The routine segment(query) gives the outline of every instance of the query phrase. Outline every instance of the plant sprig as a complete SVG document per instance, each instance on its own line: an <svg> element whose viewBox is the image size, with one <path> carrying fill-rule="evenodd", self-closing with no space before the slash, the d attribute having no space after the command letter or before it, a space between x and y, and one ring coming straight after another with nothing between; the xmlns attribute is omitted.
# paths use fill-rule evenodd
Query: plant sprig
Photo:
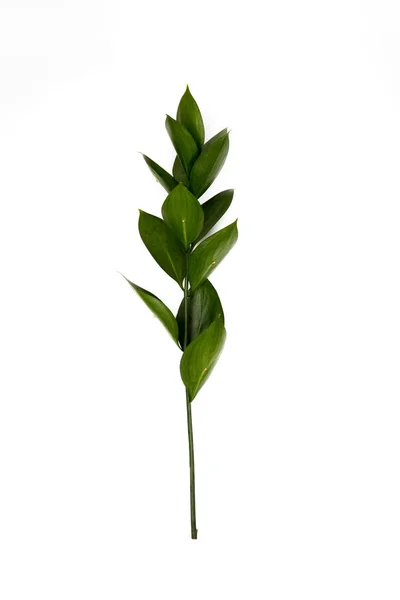
<svg viewBox="0 0 400 600"><path fill-rule="evenodd" d="M238 238L237 221L206 237L230 207L234 193L232 189L220 192L202 204L198 200L213 183L224 164L229 150L229 132L225 128L205 143L205 130L202 115L188 86L180 101L175 119L166 115L166 129L177 154L171 174L147 156L143 155L150 170L168 194L161 208L161 218L141 210L139 218L139 232L143 242L158 265L179 285L183 292L183 298L175 317L169 308L154 294L127 280L132 287L154 314L158 317L182 352L180 367L181 378L185 386L189 445L191 534L192 539L197 539L195 493L194 449L191 404L215 367L224 344L226 335L222 305L216 290L208 278L234 245Z"/></svg>

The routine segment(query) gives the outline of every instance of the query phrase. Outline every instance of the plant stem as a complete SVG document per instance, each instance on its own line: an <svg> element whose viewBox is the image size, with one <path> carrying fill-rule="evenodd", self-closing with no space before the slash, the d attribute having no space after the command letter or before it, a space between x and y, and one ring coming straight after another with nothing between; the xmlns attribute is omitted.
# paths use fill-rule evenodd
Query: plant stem
<svg viewBox="0 0 400 600"><path fill-rule="evenodd" d="M192 417L190 398L189 390L186 388L187 423L188 429L189 455L190 477L190 504L191 526L191 539L197 539L196 516L195 491L195 475L194 452ZM188 312L189 306L188 283L189 259L191 248L189 247L186 254L185 284L184 289L184 337L183 350L185 350L187 346L188 336Z"/></svg>
<svg viewBox="0 0 400 600"><path fill-rule="evenodd" d="M191 535L192 539L197 539L196 516L195 491L195 477L194 454L193 435L192 420L191 405L189 397L189 393L187 389L186 392L187 416L188 428L189 450L190 480L190 502L191 524Z"/></svg>

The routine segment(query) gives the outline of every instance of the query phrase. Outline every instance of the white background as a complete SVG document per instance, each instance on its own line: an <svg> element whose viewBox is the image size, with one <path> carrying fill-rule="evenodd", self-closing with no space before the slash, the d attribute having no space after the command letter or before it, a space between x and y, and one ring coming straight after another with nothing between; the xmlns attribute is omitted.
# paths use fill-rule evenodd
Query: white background
<svg viewBox="0 0 400 600"><path fill-rule="evenodd" d="M397 1L201 1L136 2L131 0L2 0L0 20L1 368L0 459L1 600L247 599L296 600L398 600L400 595L399 380L400 301L399 270L400 19ZM157 294L175 310L181 300L178 286L159 269L142 244L137 231L138 207L158 215L165 193L151 176L138 150L169 168L174 155L164 127L165 112L173 115L187 82L203 111L208 137L227 125L231 130L231 151L223 172L205 198L230 186L237 191L224 225L239 217L240 242L212 276L225 308L228 338L220 364L193 404L195 435L199 540L190 541L187 437L184 393L178 370L180 352L116 270Z"/></svg>

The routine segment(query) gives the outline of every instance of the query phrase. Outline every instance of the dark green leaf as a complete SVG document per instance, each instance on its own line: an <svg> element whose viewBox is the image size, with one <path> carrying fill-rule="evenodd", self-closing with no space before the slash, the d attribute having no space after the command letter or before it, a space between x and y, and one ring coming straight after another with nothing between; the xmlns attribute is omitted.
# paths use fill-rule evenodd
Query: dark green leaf
<svg viewBox="0 0 400 600"><path fill-rule="evenodd" d="M198 199L210 186L217 176L224 164L229 150L229 133L225 131L219 133L206 143L200 155L194 164L190 176L190 189Z"/></svg>
<svg viewBox="0 0 400 600"><path fill-rule="evenodd" d="M153 174L158 182L169 192L178 184L178 181L174 179L171 175L160 166L147 156L143 154L143 157L150 170Z"/></svg>
<svg viewBox="0 0 400 600"><path fill-rule="evenodd" d="M175 149L187 174L190 175L192 167L199 153L196 142L186 128L180 123L167 115L166 120L166 128Z"/></svg>
<svg viewBox="0 0 400 600"><path fill-rule="evenodd" d="M204 143L204 136L205 134L204 125L201 113L197 104L190 91L188 86L180 101L177 112L177 120L187 129L194 139L200 149Z"/></svg>
<svg viewBox="0 0 400 600"><path fill-rule="evenodd" d="M210 199L201 205L204 213L204 221L203 228L200 234L199 239L203 238L214 226L226 212L230 206L234 195L234 190L230 189L221 192Z"/></svg>
<svg viewBox="0 0 400 600"><path fill-rule="evenodd" d="M173 175L176 181L181 182L188 188L189 188L189 180L187 175L178 156L176 156L173 166Z"/></svg>
<svg viewBox="0 0 400 600"><path fill-rule="evenodd" d="M186 250L202 230L204 218L202 207L196 197L180 182L177 187L168 195L162 206L162 214L164 219L167 224L173 231L177 238L180 239Z"/></svg>
<svg viewBox="0 0 400 600"><path fill-rule="evenodd" d="M226 336L225 328L221 319L217 319L195 339L186 349L183 354L180 365L180 370L182 379L189 392L191 402L194 398L211 373L216 363L223 348Z"/></svg>
<svg viewBox="0 0 400 600"><path fill-rule="evenodd" d="M216 290L209 280L205 280L202 284L195 289L189 296L188 305L188 321L187 344L191 343L203 331L219 316L224 323L224 316L222 306ZM179 308L176 319L179 327L179 341L183 349L184 342L184 302L183 299Z"/></svg>
<svg viewBox="0 0 400 600"><path fill-rule="evenodd" d="M207 278L223 259L236 242L238 236L237 225L236 221L207 238L197 246L190 257L189 276L192 289L197 287Z"/></svg>
<svg viewBox="0 0 400 600"><path fill-rule="evenodd" d="M170 334L174 341L178 344L178 323L174 316L167 306L157 297L150 292L133 283L125 277L126 280L137 293L154 314L162 323Z"/></svg>
<svg viewBox="0 0 400 600"><path fill-rule="evenodd" d="M139 223L139 229L140 235L143 241L150 253L163 270L175 280L182 287L185 269L185 253L179 241L165 223L162 219L140 210Z"/></svg>

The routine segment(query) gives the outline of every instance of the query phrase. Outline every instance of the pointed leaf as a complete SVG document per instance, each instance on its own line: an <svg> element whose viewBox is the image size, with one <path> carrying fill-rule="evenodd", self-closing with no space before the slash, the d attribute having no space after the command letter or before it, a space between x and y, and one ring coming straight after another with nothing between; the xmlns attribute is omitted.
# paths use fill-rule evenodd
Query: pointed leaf
<svg viewBox="0 0 400 600"><path fill-rule="evenodd" d="M208 148L209 147L215 142L223 137L228 133L228 129L226 128L225 128L216 134L206 142L204 148Z"/></svg>
<svg viewBox="0 0 400 600"><path fill-rule="evenodd" d="M188 86L180 101L177 112L177 120L187 129L194 139L200 149L204 143L204 138L205 134L204 125L201 113L197 104L190 91Z"/></svg>
<svg viewBox="0 0 400 600"><path fill-rule="evenodd" d="M170 310L160 299L150 292L133 283L125 277L126 280L137 293L157 318L161 321L175 342L178 343L178 324L176 319Z"/></svg>
<svg viewBox="0 0 400 600"><path fill-rule="evenodd" d="M196 197L180 182L177 187L168 195L162 206L162 214L164 219L167 224L173 231L177 238L180 239L186 250L192 241L198 236L203 226L204 217L202 208Z"/></svg>
<svg viewBox="0 0 400 600"><path fill-rule="evenodd" d="M162 219L140 210L139 223L139 232L142 240L153 257L160 267L182 287L185 269L185 253L179 241L165 223Z"/></svg>
<svg viewBox="0 0 400 600"><path fill-rule="evenodd" d="M192 290L197 287L207 278L223 259L236 242L238 237L237 225L236 221L207 238L197 246L190 257L189 276Z"/></svg>
<svg viewBox="0 0 400 600"><path fill-rule="evenodd" d="M225 213L230 206L234 195L234 190L230 189L221 192L210 199L201 205L204 213L204 221L203 228L198 239L202 238L209 232Z"/></svg>
<svg viewBox="0 0 400 600"><path fill-rule="evenodd" d="M188 189L189 187L189 180L187 175L178 156L176 156L173 166L173 175L175 179L178 182L182 182Z"/></svg>
<svg viewBox="0 0 400 600"><path fill-rule="evenodd" d="M181 376L184 384L189 391L190 401L192 401L211 373L216 363L223 348L226 336L225 328L221 319L217 319L195 339L186 349L183 354L180 365Z"/></svg>
<svg viewBox="0 0 400 600"><path fill-rule="evenodd" d="M209 327L214 320L219 317L224 321L224 314L220 300L216 290L209 280L205 280L202 284L195 289L192 294L190 291L188 310L188 326L187 345L195 340L205 329ZM184 344L184 302L183 299L179 308L176 319L178 323L179 331L179 341L182 348Z"/></svg>
<svg viewBox="0 0 400 600"><path fill-rule="evenodd" d="M213 182L224 165L229 148L229 132L219 133L204 146L200 155L193 166L190 177L190 189L198 198L208 189Z"/></svg>
<svg viewBox="0 0 400 600"><path fill-rule="evenodd" d="M160 166L147 156L143 154L143 157L150 170L153 174L158 182L169 192L177 186L178 181L174 179L171 175Z"/></svg>
<svg viewBox="0 0 400 600"><path fill-rule="evenodd" d="M186 128L180 123L167 115L166 120L166 128L175 149L187 174L190 175L192 167L199 153L196 142Z"/></svg>

